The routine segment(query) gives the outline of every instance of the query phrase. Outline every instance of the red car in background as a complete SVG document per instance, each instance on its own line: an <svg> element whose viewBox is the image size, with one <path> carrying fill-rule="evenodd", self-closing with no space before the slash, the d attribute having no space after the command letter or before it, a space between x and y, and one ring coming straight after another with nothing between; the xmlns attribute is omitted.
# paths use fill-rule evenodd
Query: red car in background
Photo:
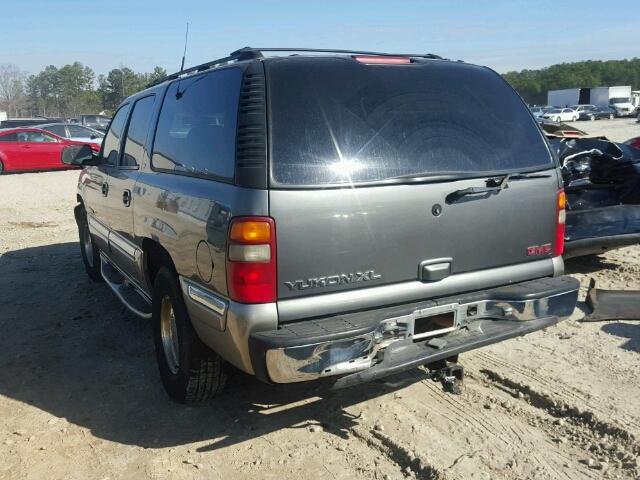
<svg viewBox="0 0 640 480"><path fill-rule="evenodd" d="M640 137L637 137L630 139L625 142L627 144L640 149Z"/></svg>
<svg viewBox="0 0 640 480"><path fill-rule="evenodd" d="M78 168L61 163L61 151L65 146L73 144L83 144L87 142L73 141L34 127L23 127L19 128L0 129L0 173L7 171L16 171ZM86 143L97 152L100 148L100 143Z"/></svg>

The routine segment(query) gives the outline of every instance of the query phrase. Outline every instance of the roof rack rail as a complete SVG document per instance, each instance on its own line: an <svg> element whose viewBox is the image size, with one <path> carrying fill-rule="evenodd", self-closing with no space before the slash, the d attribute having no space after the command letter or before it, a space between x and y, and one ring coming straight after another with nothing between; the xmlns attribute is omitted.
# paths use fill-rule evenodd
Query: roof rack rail
<svg viewBox="0 0 640 480"><path fill-rule="evenodd" d="M398 56L435 59L444 59L441 56L429 53L414 54L390 53L354 50L332 49L300 48L257 48L245 47L234 52L230 55L238 54L245 52L256 52L261 54L263 52L298 52L321 53L329 53L350 54L363 55L386 56Z"/></svg>
<svg viewBox="0 0 640 480"><path fill-rule="evenodd" d="M245 47L232 52L229 56L191 67L158 79L148 84L147 88L167 81L176 79L183 75L195 72L199 72L234 61L239 61L263 58L264 56L262 52L298 52L321 53L351 54L362 55L389 56L398 56L422 58L437 59L444 59L441 56L429 53L423 54L403 54L353 50L329 49L301 48L259 48Z"/></svg>
<svg viewBox="0 0 640 480"><path fill-rule="evenodd" d="M194 66L166 76L158 79L150 83L146 86L147 88L171 80L179 78L180 76L195 72L203 71L211 68L217 66L234 61L240 61L261 58L262 56L259 51L250 48L250 47L246 47L233 52L229 56L220 58L215 60Z"/></svg>

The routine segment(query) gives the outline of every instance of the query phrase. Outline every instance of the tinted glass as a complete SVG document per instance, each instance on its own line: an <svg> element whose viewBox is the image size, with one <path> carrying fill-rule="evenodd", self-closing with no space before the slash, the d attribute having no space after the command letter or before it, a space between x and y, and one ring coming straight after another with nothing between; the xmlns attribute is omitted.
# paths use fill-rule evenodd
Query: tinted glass
<svg viewBox="0 0 640 480"><path fill-rule="evenodd" d="M118 110L103 141L103 153L104 163L108 165L117 165L118 161L118 157L120 150L121 140L128 112L129 112L130 105L125 105Z"/></svg>
<svg viewBox="0 0 640 480"><path fill-rule="evenodd" d="M27 142L48 143L57 142L57 139L43 132L29 131L23 132L17 132L18 141L23 142Z"/></svg>
<svg viewBox="0 0 640 480"><path fill-rule="evenodd" d="M279 184L300 185L337 184L378 181L400 176L516 170L550 166L552 161L540 132L522 100L497 74L487 69L451 62L432 61L401 66L366 65L344 58L300 59L274 59L267 63L271 118L271 156L272 180Z"/></svg>
<svg viewBox="0 0 640 480"><path fill-rule="evenodd" d="M139 165L143 157L145 144L154 106L155 94L138 100L134 105L128 127L124 153L122 160L121 165L126 166L135 166Z"/></svg>
<svg viewBox="0 0 640 480"><path fill-rule="evenodd" d="M51 125L53 126L43 127L44 131L45 130L60 136L63 137L67 137L67 136L64 125Z"/></svg>
<svg viewBox="0 0 640 480"><path fill-rule="evenodd" d="M9 133L7 134L3 134L5 135L0 134L0 142L15 142L17 141L17 137L16 133Z"/></svg>
<svg viewBox="0 0 640 480"><path fill-rule="evenodd" d="M224 179L232 179L234 174L236 125L241 76L241 71L235 67L180 80L171 84L167 91L157 125L153 150L152 163L154 168Z"/></svg>
<svg viewBox="0 0 640 480"><path fill-rule="evenodd" d="M90 138L94 136L98 138L104 136L88 128L74 125L69 125L67 128L71 137L78 138Z"/></svg>

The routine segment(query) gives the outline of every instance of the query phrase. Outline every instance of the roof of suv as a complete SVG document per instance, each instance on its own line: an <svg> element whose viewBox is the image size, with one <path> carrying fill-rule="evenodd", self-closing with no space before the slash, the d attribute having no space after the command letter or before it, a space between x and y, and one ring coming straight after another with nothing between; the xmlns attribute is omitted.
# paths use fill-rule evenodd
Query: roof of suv
<svg viewBox="0 0 640 480"><path fill-rule="evenodd" d="M331 56L344 55L396 59L400 58L413 60L418 59L429 59L448 60L438 55L429 53L415 54L408 54L388 53L354 50L324 49L302 48L260 48L244 47L229 54L229 56L214 60L179 71L156 80L146 86L151 87L167 81L176 79L185 75L197 73L213 68L228 65L234 63L266 58L263 52L289 52L294 54L290 56L302 56L301 53L305 56L318 56L318 54L331 54Z"/></svg>

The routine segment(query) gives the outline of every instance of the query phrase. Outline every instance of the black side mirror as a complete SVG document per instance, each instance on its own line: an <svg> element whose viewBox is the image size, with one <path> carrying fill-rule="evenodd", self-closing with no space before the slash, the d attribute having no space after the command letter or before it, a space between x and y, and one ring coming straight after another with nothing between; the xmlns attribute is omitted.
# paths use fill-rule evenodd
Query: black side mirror
<svg viewBox="0 0 640 480"><path fill-rule="evenodd" d="M61 154L61 160L64 164L84 166L93 165L97 165L98 161L98 154L88 145L81 145L68 145L63 148Z"/></svg>

